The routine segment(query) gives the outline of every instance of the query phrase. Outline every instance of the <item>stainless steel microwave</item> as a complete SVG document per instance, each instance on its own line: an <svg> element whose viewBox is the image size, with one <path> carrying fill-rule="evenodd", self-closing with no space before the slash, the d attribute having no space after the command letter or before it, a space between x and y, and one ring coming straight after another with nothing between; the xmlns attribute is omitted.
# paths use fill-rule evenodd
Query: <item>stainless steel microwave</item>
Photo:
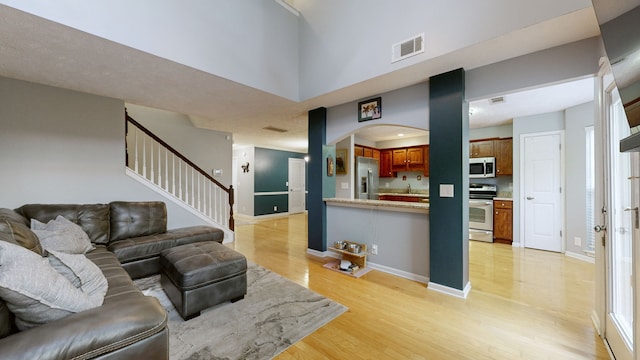
<svg viewBox="0 0 640 360"><path fill-rule="evenodd" d="M490 178L495 177L495 157L482 157L478 158L469 158L469 178Z"/></svg>

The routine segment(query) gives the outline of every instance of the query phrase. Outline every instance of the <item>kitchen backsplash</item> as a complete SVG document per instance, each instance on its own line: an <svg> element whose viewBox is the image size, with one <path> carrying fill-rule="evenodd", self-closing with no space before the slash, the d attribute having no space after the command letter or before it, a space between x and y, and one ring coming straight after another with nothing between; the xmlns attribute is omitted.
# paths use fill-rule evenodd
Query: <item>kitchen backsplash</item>
<svg viewBox="0 0 640 360"><path fill-rule="evenodd" d="M379 188L380 192L384 192L386 190L390 192L397 192L406 191L410 184L412 191L419 192L424 192L428 193L429 187L429 178L424 176L421 172L398 172L396 178L379 178Z"/></svg>
<svg viewBox="0 0 640 360"><path fill-rule="evenodd" d="M388 193L398 192L402 193L407 191L409 184L413 193L429 193L429 178L418 172L398 172L398 176L395 178L379 178L379 191L382 192L390 192ZM498 197L503 197L507 198L512 196L513 185L511 176L500 176L500 177L481 179L470 179L470 183L476 183L497 185Z"/></svg>

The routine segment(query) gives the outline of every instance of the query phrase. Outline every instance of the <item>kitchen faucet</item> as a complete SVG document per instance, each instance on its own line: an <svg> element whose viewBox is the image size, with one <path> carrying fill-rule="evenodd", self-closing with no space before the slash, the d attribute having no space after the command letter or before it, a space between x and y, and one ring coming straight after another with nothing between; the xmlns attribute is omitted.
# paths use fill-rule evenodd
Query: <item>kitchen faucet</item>
<svg viewBox="0 0 640 360"><path fill-rule="evenodd" d="M411 194L411 186L412 185L408 184L408 194Z"/></svg>

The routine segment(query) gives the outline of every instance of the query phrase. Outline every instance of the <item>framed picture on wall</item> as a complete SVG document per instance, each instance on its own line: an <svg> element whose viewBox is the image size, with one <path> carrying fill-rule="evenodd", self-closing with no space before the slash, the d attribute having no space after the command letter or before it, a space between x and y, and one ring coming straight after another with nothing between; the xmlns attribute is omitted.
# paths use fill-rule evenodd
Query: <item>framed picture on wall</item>
<svg viewBox="0 0 640 360"><path fill-rule="evenodd" d="M327 176L332 177L334 174L334 160L332 156L330 154L327 158Z"/></svg>
<svg viewBox="0 0 640 360"><path fill-rule="evenodd" d="M348 164L348 153L347 149L336 149L335 170L336 174L347 174Z"/></svg>
<svg viewBox="0 0 640 360"><path fill-rule="evenodd" d="M368 100L362 101L358 103L358 121L360 122L372 120L381 118L381 97L376 97L378 98L373 98Z"/></svg>

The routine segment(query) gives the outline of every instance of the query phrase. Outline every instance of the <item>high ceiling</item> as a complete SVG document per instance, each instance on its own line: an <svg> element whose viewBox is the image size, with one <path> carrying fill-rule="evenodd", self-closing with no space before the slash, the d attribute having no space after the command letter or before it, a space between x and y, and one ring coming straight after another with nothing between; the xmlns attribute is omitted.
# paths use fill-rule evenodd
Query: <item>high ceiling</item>
<svg viewBox="0 0 640 360"><path fill-rule="evenodd" d="M307 152L307 111L320 106L330 107L408 86L448 69L453 63L468 70L516 56L599 35L599 29L592 7L537 24L470 47L301 102L292 101L107 40L0 4L0 75L13 78L120 99L126 102L189 115L195 126L233 133L234 144L258 146ZM555 85L546 89L530 90L523 94L505 94L506 101L500 105L489 105L489 101L477 100L470 104L474 111L470 119L472 127L489 126L507 122L514 117L530 115L532 111L542 112L559 110L588 101L593 98L593 89L587 80L567 84ZM263 129L268 126L288 130L282 133Z"/></svg>

